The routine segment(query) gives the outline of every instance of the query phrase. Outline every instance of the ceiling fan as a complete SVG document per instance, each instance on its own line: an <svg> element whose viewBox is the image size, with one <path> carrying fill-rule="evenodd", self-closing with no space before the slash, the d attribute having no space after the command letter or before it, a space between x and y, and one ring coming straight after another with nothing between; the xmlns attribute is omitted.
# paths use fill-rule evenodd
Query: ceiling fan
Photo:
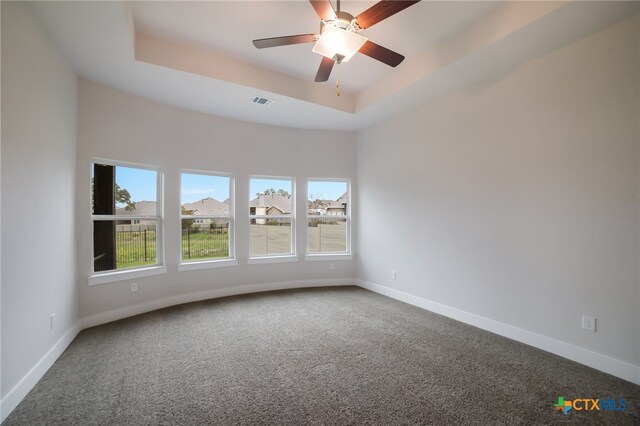
<svg viewBox="0 0 640 426"><path fill-rule="evenodd" d="M308 0L321 20L320 34L305 34L268 38L253 40L254 46L260 49L287 45L317 42L312 51L324 55L319 68L314 82L324 82L328 80L335 63L347 62L357 51L392 67L396 67L404 60L404 56L370 41L359 33L364 30L420 1L421 0L382 0L355 17L347 12L340 11L340 0L337 0L337 12L332 6L330 0Z"/></svg>

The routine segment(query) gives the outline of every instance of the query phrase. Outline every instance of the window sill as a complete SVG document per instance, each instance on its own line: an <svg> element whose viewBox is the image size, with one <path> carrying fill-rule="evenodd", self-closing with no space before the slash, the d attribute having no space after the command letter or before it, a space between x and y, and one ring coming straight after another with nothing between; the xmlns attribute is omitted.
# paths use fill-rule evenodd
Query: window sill
<svg viewBox="0 0 640 426"><path fill-rule="evenodd" d="M211 260L203 261L185 262L178 264L178 271L183 271L198 270L223 267L234 266L238 265L237 259L225 259L221 260Z"/></svg>
<svg viewBox="0 0 640 426"><path fill-rule="evenodd" d="M93 274L88 277L88 284L90 286L139 278L163 274L167 272L167 266L153 266L149 267L136 269Z"/></svg>
<svg viewBox="0 0 640 426"><path fill-rule="evenodd" d="M294 262L298 261L298 257L295 255L286 255L284 256L273 256L255 257L247 259L247 264L260 264L277 263Z"/></svg>
<svg viewBox="0 0 640 426"><path fill-rule="evenodd" d="M309 254L305 255L305 261L325 261L352 260L352 255L349 253L329 253L323 254L319 253L317 254Z"/></svg>

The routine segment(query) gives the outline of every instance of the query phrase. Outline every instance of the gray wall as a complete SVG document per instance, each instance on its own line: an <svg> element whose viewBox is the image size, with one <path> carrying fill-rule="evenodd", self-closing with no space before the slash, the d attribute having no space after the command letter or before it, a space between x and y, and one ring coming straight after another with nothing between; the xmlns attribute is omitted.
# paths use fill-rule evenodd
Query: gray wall
<svg viewBox="0 0 640 426"><path fill-rule="evenodd" d="M3 398L72 325L77 318L75 209L76 117L77 83L75 74L32 17L24 3L2 1L2 75L1 220L2 225L1 292L2 323L1 334L2 384L1 391ZM50 328L50 313L55 313L54 329Z"/></svg>
<svg viewBox="0 0 640 426"><path fill-rule="evenodd" d="M167 106L81 79L79 84L78 177L78 224L80 255L78 269L83 281L79 287L81 312L84 317L155 300L186 294L253 284L302 280L355 278L355 265L353 261L330 261L336 267L331 271L327 262L312 262L301 260L291 263L247 265L248 245L248 175L290 176L296 178L298 213L306 209L306 178L349 178L355 182L356 136L353 132L312 131L253 124L196 113ZM86 283L91 264L90 183L90 166L92 157L154 165L163 169L165 181L165 253L168 274L133 280L139 283L139 292L131 293L129 289L132 280L91 286ZM179 190L179 169L190 169L231 173L236 177L236 249L239 266L193 271L177 271L180 253ZM297 252L304 255L306 238L305 217L299 217L297 223Z"/></svg>
<svg viewBox="0 0 640 426"><path fill-rule="evenodd" d="M466 89L358 133L358 145L358 274L358 278L597 352L636 365L640 365L639 222L639 20L635 17L566 47L539 58L483 84ZM581 330L582 313L598 318L598 333ZM397 271L397 280L391 280L390 271ZM394 206L392 212L379 206Z"/></svg>

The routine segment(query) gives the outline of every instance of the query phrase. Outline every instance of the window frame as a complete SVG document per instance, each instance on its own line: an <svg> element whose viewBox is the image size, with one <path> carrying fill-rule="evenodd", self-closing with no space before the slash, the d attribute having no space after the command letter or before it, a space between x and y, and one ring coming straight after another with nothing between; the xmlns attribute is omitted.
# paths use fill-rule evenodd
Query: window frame
<svg viewBox="0 0 640 426"><path fill-rule="evenodd" d="M94 164L107 165L107 166L133 168L148 170L156 172L156 215L95 215L90 206L89 210L90 232L88 237L90 242L89 261L89 267L88 285L95 285L162 274L168 272L165 261L164 238L164 223L163 194L164 174L160 167L139 163L92 157L89 163L90 170L89 177L88 205L91 206L92 200L92 189L91 179ZM94 256L94 223L101 220L113 221L124 220L154 220L156 224L156 263L152 265L102 271L95 271Z"/></svg>
<svg viewBox="0 0 640 426"><path fill-rule="evenodd" d="M178 266L178 271L197 270L237 265L235 237L235 182L234 175L230 173L209 171L192 169L179 169L179 204L178 208L180 236L180 244ZM181 210L182 206L182 190L183 174L193 174L217 177L224 177L229 179L229 215L209 215L205 216L183 215ZM189 261L182 258L182 219L192 219L196 220L205 219L224 219L229 221L228 241L228 257L219 259L213 258Z"/></svg>
<svg viewBox="0 0 640 426"><path fill-rule="evenodd" d="M311 261L338 260L352 260L352 188L351 179L347 178L307 178L306 185L305 216L306 216L305 229L307 239L305 249L305 261ZM335 182L346 183L347 187L347 207L345 215L309 215L308 207L309 187L309 182ZM331 221L346 220L346 252L310 252L308 235L309 221L318 218Z"/></svg>
<svg viewBox="0 0 640 426"><path fill-rule="evenodd" d="M248 249L247 264L253 264L273 263L294 262L298 260L296 242L297 241L296 234L296 179L292 176L249 175L247 184L248 193L248 225L249 229L248 236ZM250 204L252 199L251 188L251 181L255 179L281 180L291 182L291 211L290 215L254 215L250 214ZM268 254L252 256L251 237L251 221L256 219L286 219L290 220L291 237L290 241L291 249L290 253L278 254Z"/></svg>

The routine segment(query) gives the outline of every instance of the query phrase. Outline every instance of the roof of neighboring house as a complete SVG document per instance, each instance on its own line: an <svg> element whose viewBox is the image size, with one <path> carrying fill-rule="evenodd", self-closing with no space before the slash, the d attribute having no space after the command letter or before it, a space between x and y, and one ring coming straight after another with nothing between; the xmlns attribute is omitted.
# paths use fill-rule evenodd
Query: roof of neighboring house
<svg viewBox="0 0 640 426"><path fill-rule="evenodd" d="M284 214L288 213L281 210L276 206L271 206L266 209L268 214ZM279 213L273 213L273 211L277 211Z"/></svg>
<svg viewBox="0 0 640 426"><path fill-rule="evenodd" d="M266 195L262 194L250 201L250 207L264 207L269 208L274 207L281 211L284 215L285 214L291 213L291 199L288 197L275 194L273 195Z"/></svg>
<svg viewBox="0 0 640 426"><path fill-rule="evenodd" d="M342 209L344 208L346 203L347 203L347 193L345 192L344 194L335 201L330 202L330 204L328 204L326 208L331 209Z"/></svg>
<svg viewBox="0 0 640 426"><path fill-rule="evenodd" d="M135 209L128 211L125 207L117 208L115 214L118 215L141 216L157 216L156 201L140 201L135 203Z"/></svg>
<svg viewBox="0 0 640 426"><path fill-rule="evenodd" d="M319 200L321 199L316 199L314 200L308 200L307 202L308 206L310 206L316 208L320 208L324 206L328 205L334 202L334 201L329 199L325 199Z"/></svg>
<svg viewBox="0 0 640 426"><path fill-rule="evenodd" d="M208 197L201 200L191 203L187 203L183 204L183 208L187 210L192 210L194 215L212 216L221 215L225 215L229 214L229 207L228 203L222 202L210 197Z"/></svg>

